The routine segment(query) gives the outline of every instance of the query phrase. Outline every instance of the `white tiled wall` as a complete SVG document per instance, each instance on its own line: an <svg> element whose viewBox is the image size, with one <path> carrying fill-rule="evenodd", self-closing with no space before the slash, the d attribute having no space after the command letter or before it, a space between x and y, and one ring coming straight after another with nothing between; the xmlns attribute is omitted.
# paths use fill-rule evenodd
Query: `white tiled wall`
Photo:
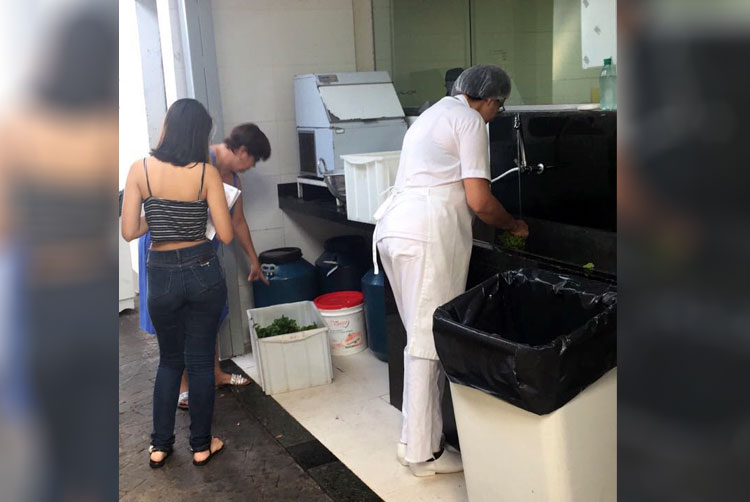
<svg viewBox="0 0 750 502"><path fill-rule="evenodd" d="M510 105L548 103L552 103L552 78L551 74L552 52L552 0L472 0L473 35L473 63L478 64L495 64L506 70L512 79L512 92L506 103Z"/></svg>
<svg viewBox="0 0 750 502"><path fill-rule="evenodd" d="M241 175L242 194L244 213L249 226L253 232L261 230L279 229L283 227L282 213L278 206L277 187L279 176L274 174L262 174L251 170Z"/></svg>
<svg viewBox="0 0 750 502"><path fill-rule="evenodd" d="M393 52L392 67L392 77L402 105L406 107L419 107L426 101L439 99L445 95L444 76L447 69L455 67L467 67L469 60L469 11L465 2L453 0L431 0L430 2L418 1L390 1ZM377 6L377 16L379 20L387 20L387 14L381 10L389 4L380 1ZM384 33L376 33L381 39Z"/></svg>
<svg viewBox="0 0 750 502"><path fill-rule="evenodd" d="M372 18L373 6L371 0L352 0L354 19L354 26L356 59L357 71L372 71L375 69L374 64L374 47Z"/></svg>
<svg viewBox="0 0 750 502"><path fill-rule="evenodd" d="M592 100L592 89L598 88L598 77L600 68L583 69L581 62L581 11L580 0L554 0L554 21L553 56L553 98L555 103L586 103Z"/></svg>
<svg viewBox="0 0 750 502"><path fill-rule="evenodd" d="M321 227L319 219L316 225L298 225L278 208L277 184L294 181L299 170L293 87L293 77L299 74L356 70L352 0L211 0L217 61L225 129L227 133L236 125L246 122L255 122L269 138L273 154L268 161L258 163L254 169L241 175L244 210L257 252L287 245L301 247L307 260L313 263L322 250L322 238L348 232L344 227L310 233L306 227ZM241 301L246 309L252 297L251 288L246 282L247 266L244 262L240 266Z"/></svg>
<svg viewBox="0 0 750 502"><path fill-rule="evenodd" d="M443 70L453 66L466 66L468 61L468 43L471 38L471 63L476 64L492 64L502 66L512 78L512 92L506 104L585 103L595 99L591 90L598 87L599 68L583 70L581 62L581 0L433 0L429 3L424 0L372 0L376 67L391 71L405 107L422 103L425 95L442 93ZM464 13L471 11L472 26L469 32Z"/></svg>
<svg viewBox="0 0 750 502"><path fill-rule="evenodd" d="M393 76L392 45L391 6L391 0L372 0L373 34L373 39L375 63L376 70L386 70Z"/></svg>
<svg viewBox="0 0 750 502"><path fill-rule="evenodd" d="M371 243L371 231L355 229L330 222L320 224L321 220L311 216L307 216L296 213L285 213L284 239L286 243L295 242L294 246L301 249L306 260L312 263L323 253L323 242L328 238L340 235L360 235L364 237L368 250Z"/></svg>

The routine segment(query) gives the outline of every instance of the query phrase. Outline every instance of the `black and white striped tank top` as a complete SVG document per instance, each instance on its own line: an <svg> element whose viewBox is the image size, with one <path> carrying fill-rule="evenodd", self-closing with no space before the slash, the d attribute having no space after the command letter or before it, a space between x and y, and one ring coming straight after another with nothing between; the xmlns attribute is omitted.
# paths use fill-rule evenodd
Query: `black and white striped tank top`
<svg viewBox="0 0 750 502"><path fill-rule="evenodd" d="M206 228L208 213L208 205L206 200L200 200L203 186L206 166L204 162L198 194L198 201L183 201L166 199L154 197L151 190L145 157L143 162L146 178L149 196L144 202L145 217L151 234L151 242L160 242L198 241L206 239Z"/></svg>

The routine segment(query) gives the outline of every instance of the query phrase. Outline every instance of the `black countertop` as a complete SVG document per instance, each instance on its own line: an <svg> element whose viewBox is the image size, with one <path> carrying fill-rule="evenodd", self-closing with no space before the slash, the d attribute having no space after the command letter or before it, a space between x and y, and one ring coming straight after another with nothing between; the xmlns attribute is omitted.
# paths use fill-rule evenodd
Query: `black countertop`
<svg viewBox="0 0 750 502"><path fill-rule="evenodd" d="M469 282L471 286L472 269L477 269L480 282L495 273L517 267L538 267L557 272L571 273L611 283L616 283L616 234L607 232L539 220L531 220L528 225L541 237L545 236L554 245L538 246L537 253L500 249L494 242L494 228L489 235L485 224L474 222L474 242ZM279 207L284 211L312 216L354 228L372 231L375 225L347 220L346 207L337 207L335 198L323 187L305 185L304 198L297 198L297 183L278 184ZM598 264L597 270L588 271L582 268L583 263L592 260ZM589 250L576 260L575 250ZM565 255L565 251L572 247L573 251Z"/></svg>
<svg viewBox="0 0 750 502"><path fill-rule="evenodd" d="M305 186L304 198L297 198L297 183L278 184L279 208L283 210L320 218L355 228L369 230L375 229L373 224L357 222L348 220L346 208L337 206L335 198L328 192L327 187Z"/></svg>

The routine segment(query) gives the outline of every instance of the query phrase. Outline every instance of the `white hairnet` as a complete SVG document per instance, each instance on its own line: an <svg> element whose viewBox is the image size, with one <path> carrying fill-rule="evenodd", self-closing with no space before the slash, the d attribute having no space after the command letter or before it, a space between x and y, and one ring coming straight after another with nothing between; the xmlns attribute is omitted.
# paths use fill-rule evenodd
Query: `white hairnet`
<svg viewBox="0 0 750 502"><path fill-rule="evenodd" d="M452 90L451 95L455 96L460 94L464 94L472 98L487 99L495 99L504 100L509 96L511 89L511 83L510 78L506 72L499 67L492 65L475 65L463 71L455 82Z"/></svg>

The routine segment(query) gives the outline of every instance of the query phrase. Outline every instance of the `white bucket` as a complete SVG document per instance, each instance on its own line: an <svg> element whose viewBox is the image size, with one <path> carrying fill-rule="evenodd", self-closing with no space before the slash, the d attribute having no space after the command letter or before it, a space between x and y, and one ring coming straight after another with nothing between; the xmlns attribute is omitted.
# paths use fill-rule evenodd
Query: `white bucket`
<svg viewBox="0 0 750 502"><path fill-rule="evenodd" d="M363 304L351 307L332 310L318 309L329 328L328 334L331 347L331 354L335 356L350 355L358 353L366 349L367 345Z"/></svg>

